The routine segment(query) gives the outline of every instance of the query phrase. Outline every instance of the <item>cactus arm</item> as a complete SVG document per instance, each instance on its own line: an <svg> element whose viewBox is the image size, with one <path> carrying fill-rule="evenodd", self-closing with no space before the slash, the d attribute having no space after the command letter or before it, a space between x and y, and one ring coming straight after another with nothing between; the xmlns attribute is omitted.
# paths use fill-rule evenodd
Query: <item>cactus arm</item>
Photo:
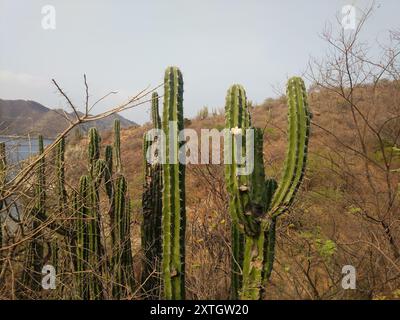
<svg viewBox="0 0 400 320"><path fill-rule="evenodd" d="M99 158L100 156L100 143L101 139L98 132L96 128L92 127L93 128L90 128L88 133L89 137L88 153L89 169L90 175L93 176L94 165Z"/></svg>
<svg viewBox="0 0 400 320"><path fill-rule="evenodd" d="M120 140L120 121L119 119L115 119L114 122L114 148L115 156L116 170L117 172L121 172L122 170L121 151Z"/></svg>
<svg viewBox="0 0 400 320"><path fill-rule="evenodd" d="M271 216L278 216L283 213L289 208L300 185L303 177L306 163L308 146L308 141L310 126L310 113L308 109L308 105L304 83L301 78L293 77L288 81L287 92L289 109L288 114L289 118L288 137L288 148L286 156L282 181L274 195L271 206Z"/></svg>
<svg viewBox="0 0 400 320"><path fill-rule="evenodd" d="M106 192L108 199L109 197L110 202L112 202L113 192L113 183L112 179L113 171L113 149L111 145L107 145L105 148L105 157L106 165L104 175Z"/></svg>
<svg viewBox="0 0 400 320"><path fill-rule="evenodd" d="M152 102L151 117L154 129L160 129L161 127L161 120L159 114L159 97L157 92L153 92L152 95Z"/></svg>

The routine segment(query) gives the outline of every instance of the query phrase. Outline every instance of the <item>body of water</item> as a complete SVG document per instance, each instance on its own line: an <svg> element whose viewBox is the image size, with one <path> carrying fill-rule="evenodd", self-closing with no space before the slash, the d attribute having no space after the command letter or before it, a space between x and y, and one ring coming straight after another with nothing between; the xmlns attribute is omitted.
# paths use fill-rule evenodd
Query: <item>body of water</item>
<svg viewBox="0 0 400 320"><path fill-rule="evenodd" d="M4 142L6 146L6 158L8 170L7 171L7 179L10 179L17 174L21 167L20 162L38 153L39 147L38 138L7 136L0 136L0 143ZM4 212L0 212L0 219L6 221L9 230L12 234L16 230L17 226L14 222L20 220L22 211L18 202L11 197L5 201L5 208L7 208ZM50 144L55 140L49 139L43 139L44 147ZM7 218L9 215L13 220ZM9 207L8 204L12 204Z"/></svg>
<svg viewBox="0 0 400 320"><path fill-rule="evenodd" d="M39 150L38 139L37 137L30 137L22 136L24 137L8 136L0 136L0 143L4 142L6 146L7 163L15 164L28 158L32 155L37 154ZM51 139L43 139L44 147L50 144L55 140Z"/></svg>

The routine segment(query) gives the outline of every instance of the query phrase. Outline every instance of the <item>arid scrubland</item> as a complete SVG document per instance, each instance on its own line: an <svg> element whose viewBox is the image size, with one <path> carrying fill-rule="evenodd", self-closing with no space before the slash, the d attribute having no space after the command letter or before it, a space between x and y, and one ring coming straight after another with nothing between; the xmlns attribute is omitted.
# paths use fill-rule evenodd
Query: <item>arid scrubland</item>
<svg viewBox="0 0 400 320"><path fill-rule="evenodd" d="M277 221L276 231L275 262L270 279L264 289L266 299L400 299L400 83L400 35L398 31L389 32L389 44L379 46L380 53L376 59L369 58L369 46L359 40L361 29L371 12L367 12L354 32L347 36L343 30L334 36L328 29L323 35L329 50L325 58L311 61L304 76L310 84L307 94L312 115L306 172L295 202ZM158 267L148 274L145 264L141 231L143 219L143 196L147 181L144 174L143 135L155 125L148 122L142 126L101 133L101 140L92 128L89 137L84 134L69 135L66 142L64 167L55 159L61 155L53 151L46 154L44 166L35 167L12 192L1 189L2 210L7 211L15 203L30 210L31 215L20 216L8 215L4 227L0 260L0 298L64 299L85 298L74 296L77 274L90 277L103 287L100 298L91 286L89 299L145 299L159 297L163 276ZM224 164L188 164L186 168L186 233L185 238L186 260L184 264L186 299L227 299L231 298L232 243L231 234L232 218L229 212L229 198L224 173ZM287 140L288 98L284 95L257 105L253 103L244 106L250 113L252 124L264 131L263 149L265 176L279 181L286 154ZM90 196L100 216L92 218L100 221L94 233L102 239L92 250L102 259L84 261L99 274L77 268L79 272L70 272L75 259L69 248L88 244L78 236L78 245L61 240L60 235L68 234L75 217L60 209L60 202L71 209L87 209L83 203L74 204L74 196L79 192ZM56 265L58 284L55 290L32 290L21 275L29 273L25 259L32 257L31 250L38 234L41 238L39 246L44 263ZM225 129L227 116L222 106L213 110L202 108L196 118L182 121L185 128L194 129L200 138L202 129ZM114 191L110 193L106 183L97 184L96 171L108 161L112 147L120 153L122 166L117 162L113 172L105 172L112 177ZM169 68L167 72L177 74L175 81L165 81L175 108L172 116L181 116L182 106L181 96L173 94L172 84L181 95L182 76L178 68ZM343 279L349 267L356 272L355 289L347 289ZM127 273L120 274L122 254L132 260ZM157 289L151 294L142 290L150 280ZM167 269L171 277L181 276L181 272ZM70 197L64 202L60 183ZM91 182L96 186L95 191L86 192ZM116 211L125 218L115 220ZM174 256L181 258L178 248ZM38 158L36 165L42 163L43 158ZM175 240L177 248L183 242ZM148 108L144 103L139 108Z"/></svg>

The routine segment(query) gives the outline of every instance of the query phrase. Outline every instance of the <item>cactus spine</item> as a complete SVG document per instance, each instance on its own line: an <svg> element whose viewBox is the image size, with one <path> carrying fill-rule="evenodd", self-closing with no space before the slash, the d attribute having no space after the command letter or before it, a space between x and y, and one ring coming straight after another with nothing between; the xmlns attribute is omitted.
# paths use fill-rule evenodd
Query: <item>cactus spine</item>
<svg viewBox="0 0 400 320"><path fill-rule="evenodd" d="M289 125L288 130L288 148L282 181L278 188L274 179L265 179L263 153L263 132L259 129L254 129L254 169L251 175L237 175L237 162L235 148L242 148L238 154L243 153L244 146L248 144L248 140L240 146L232 144L233 163L226 166L225 176L230 197L230 210L233 222L233 228L232 237L233 259L242 263L242 279L238 279L237 271L233 265L232 272L232 296L244 299L258 299L262 297L272 271L275 252L275 237L276 219L289 208L299 187L303 177L306 163L310 120L305 87L301 78L296 77L289 80L287 88L288 103L289 107L288 112ZM228 90L226 102L226 126L229 130L251 128L250 118L244 90L241 86L235 85ZM244 234L244 244L240 243L238 234ZM240 260L239 252L243 252L243 260ZM237 287L242 281L240 291Z"/></svg>
<svg viewBox="0 0 400 320"><path fill-rule="evenodd" d="M163 250L162 263L164 286L164 295L165 299L185 299L185 250L184 246L186 215L185 204L185 169L184 165L178 162L179 157L178 152L183 143L178 141L178 132L183 129L183 80L182 75L179 69L175 67L168 67L165 73L164 84L164 102L162 127L166 137L166 160L162 167L163 177L162 206L162 242Z"/></svg>
<svg viewBox="0 0 400 320"><path fill-rule="evenodd" d="M144 255L142 278L142 284L145 297L154 299L159 297L160 286L157 272L160 268L160 263L162 254L161 237L162 203L162 197L161 164L154 161L154 163L149 163L146 156L151 146L150 141L146 140L146 133L143 139L144 176L142 200L143 218L141 230L142 242L142 247ZM152 96L152 110L151 110L153 126L156 130L161 128L161 122L158 109L158 95L155 91ZM154 157L152 160L156 160Z"/></svg>

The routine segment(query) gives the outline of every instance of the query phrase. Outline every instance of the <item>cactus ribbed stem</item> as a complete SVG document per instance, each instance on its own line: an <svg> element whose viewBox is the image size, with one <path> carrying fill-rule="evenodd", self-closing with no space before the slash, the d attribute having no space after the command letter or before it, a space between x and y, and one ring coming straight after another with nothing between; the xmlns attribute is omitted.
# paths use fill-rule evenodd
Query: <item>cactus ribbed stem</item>
<svg viewBox="0 0 400 320"><path fill-rule="evenodd" d="M160 129L161 127L161 119L159 113L159 97L157 92L153 92L152 95L152 100L151 117L154 129Z"/></svg>
<svg viewBox="0 0 400 320"><path fill-rule="evenodd" d="M288 133L288 147L286 156L282 181L274 195L271 206L271 216L279 216L289 208L300 185L304 174L307 158L308 144L311 116L308 108L306 88L302 79L298 77L294 77L289 80L287 85L288 113L289 122Z"/></svg>
<svg viewBox="0 0 400 320"><path fill-rule="evenodd" d="M146 299L154 299L159 297L160 293L160 289L159 278L157 274L160 268L160 263L162 254L161 237L162 205L162 195L161 191L162 187L161 164L155 162L149 163L146 157L149 147L151 147L150 141L146 140L146 134L144 134L143 143L144 173L143 191L142 198L143 218L141 231L142 237L142 248L144 253L144 257L142 279L144 295ZM158 110L158 95L155 91L152 96L152 115L153 125L155 129L160 129L161 125Z"/></svg>
<svg viewBox="0 0 400 320"><path fill-rule="evenodd" d="M120 121L119 119L115 119L114 122L114 148L115 156L116 170L119 174L122 170L121 152L120 139Z"/></svg>
<svg viewBox="0 0 400 320"><path fill-rule="evenodd" d="M113 194L113 183L112 179L113 171L113 149L111 145L107 145L105 148L105 158L106 164L104 176L105 183L106 193L110 201L111 202L112 202Z"/></svg>
<svg viewBox="0 0 400 320"><path fill-rule="evenodd" d="M94 165L99 158L100 156L100 143L101 139L98 132L96 128L95 129L94 127L89 129L88 137L89 135L88 155L89 167L90 175L93 176Z"/></svg>
<svg viewBox="0 0 400 320"><path fill-rule="evenodd" d="M179 69L175 67L168 67L165 73L164 86L164 102L162 127L166 137L166 163L162 165L163 177L163 195L162 199L163 205L162 211L163 251L162 263L164 286L164 295L165 299L185 299L185 250L184 246L186 217L185 202L185 166L178 162L179 157L178 153L184 142L178 142L178 132L183 129L183 80L182 75Z"/></svg>
<svg viewBox="0 0 400 320"><path fill-rule="evenodd" d="M250 192L249 194L250 178L248 175L237 175L239 159L237 157L239 153L242 157L245 153L246 142L245 135L245 130L250 128L250 115L248 111L246 94L244 88L239 85L234 85L227 91L225 112L226 118L226 128L235 130L239 132L242 138L241 145L234 143L230 144L232 158L231 163L225 166L225 176L228 192L230 194L229 203L229 209L232 219L232 252L231 297L237 300L242 283L242 273L244 258L244 245L245 241L244 236L245 231L253 235L259 233L259 225L252 217L247 214L250 204Z"/></svg>
<svg viewBox="0 0 400 320"><path fill-rule="evenodd" d="M99 159L100 155L100 143L101 139L96 128L91 128L89 131L88 162L89 160L89 176L83 179L87 188L82 196L84 200L84 206L89 209L85 212L86 220L86 226L88 242L87 247L88 253L87 262L90 269L89 278L88 299L101 299L103 295L101 278L102 278L105 261L103 258L104 252L101 241L100 224L101 224L100 217L99 192L100 184L104 175L106 163L104 159Z"/></svg>
<svg viewBox="0 0 400 320"><path fill-rule="evenodd" d="M260 293L262 281L264 258L264 232L261 230L257 235L245 233L245 241L243 267L243 283L240 295L241 299L247 299L256 300L260 298ZM250 201L250 211L253 219L259 223L266 210L266 201L265 178L263 154L263 133L261 129L255 128L254 131L254 169L251 175L249 175Z"/></svg>
<svg viewBox="0 0 400 320"><path fill-rule="evenodd" d="M81 299L86 300L90 299L90 290L88 281L89 277L88 273L89 269L89 251L90 253L89 245L88 224L88 220L91 203L90 202L90 179L87 175L80 178L79 197L74 197L74 204L77 208L76 215L77 213L76 222L76 260L75 275L77 287L77 296Z"/></svg>
<svg viewBox="0 0 400 320"><path fill-rule="evenodd" d="M65 139L63 136L57 146L56 161L57 184L58 204L59 212L62 213L65 211L67 202L67 194L65 186Z"/></svg>
<svg viewBox="0 0 400 320"><path fill-rule="evenodd" d="M113 294L114 298L121 298L132 292L133 280L134 280L133 273L131 245L130 234L130 214L129 205L127 202L127 184L125 178L121 175L116 178L115 199L115 204L114 229L111 231L114 233L113 254L113 267L114 271L113 288Z"/></svg>

